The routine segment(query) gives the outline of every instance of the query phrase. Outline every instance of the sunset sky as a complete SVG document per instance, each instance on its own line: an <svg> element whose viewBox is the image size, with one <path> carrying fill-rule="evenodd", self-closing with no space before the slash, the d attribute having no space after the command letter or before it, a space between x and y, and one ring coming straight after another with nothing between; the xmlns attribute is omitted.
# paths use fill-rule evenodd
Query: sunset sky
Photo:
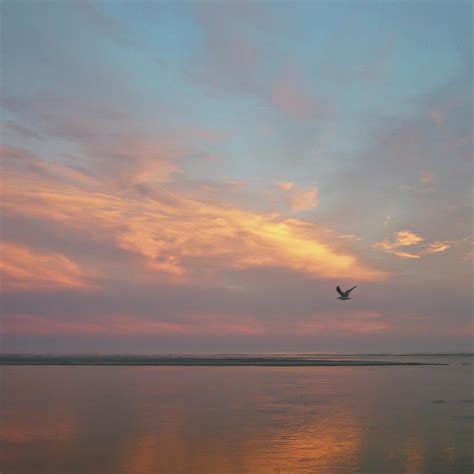
<svg viewBox="0 0 474 474"><path fill-rule="evenodd" d="M266 352L270 351L329 352L465 351L472 347L472 6L470 2L263 1L259 2L3 1L1 34L2 214L1 228L2 340L3 352ZM350 301L338 301L335 286L357 286Z"/></svg>

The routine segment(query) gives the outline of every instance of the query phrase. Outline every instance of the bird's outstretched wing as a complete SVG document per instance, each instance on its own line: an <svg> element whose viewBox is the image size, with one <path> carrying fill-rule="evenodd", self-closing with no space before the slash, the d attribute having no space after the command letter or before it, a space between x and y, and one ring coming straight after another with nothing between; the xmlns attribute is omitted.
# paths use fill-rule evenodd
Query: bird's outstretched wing
<svg viewBox="0 0 474 474"><path fill-rule="evenodd" d="M352 290L356 288L356 286L355 286L351 288L346 291L346 295L348 296Z"/></svg>
<svg viewBox="0 0 474 474"><path fill-rule="evenodd" d="M341 295L339 296L344 296L344 292L341 290L339 286L336 287L337 292Z"/></svg>

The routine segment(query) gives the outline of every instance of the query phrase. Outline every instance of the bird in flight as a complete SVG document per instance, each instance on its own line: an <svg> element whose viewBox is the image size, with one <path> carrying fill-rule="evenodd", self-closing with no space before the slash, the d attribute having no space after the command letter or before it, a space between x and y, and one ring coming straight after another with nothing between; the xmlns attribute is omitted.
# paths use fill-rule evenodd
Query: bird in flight
<svg viewBox="0 0 474 474"><path fill-rule="evenodd" d="M342 291L338 285L336 289L340 296L339 295L338 299L345 300L351 299L349 295L350 295L350 293L356 286L353 287L345 291Z"/></svg>

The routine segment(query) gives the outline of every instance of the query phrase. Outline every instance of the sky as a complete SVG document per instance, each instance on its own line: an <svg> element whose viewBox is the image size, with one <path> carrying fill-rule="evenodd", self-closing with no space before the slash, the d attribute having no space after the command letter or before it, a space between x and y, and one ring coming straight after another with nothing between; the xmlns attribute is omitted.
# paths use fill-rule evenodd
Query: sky
<svg viewBox="0 0 474 474"><path fill-rule="evenodd" d="M2 292L1 351L8 352L186 353L243 352L405 352L468 351L472 349L473 270L472 159L472 6L471 2L269 1L2 1L1 6L1 280ZM350 301L337 300L336 285L346 288L357 285Z"/></svg>

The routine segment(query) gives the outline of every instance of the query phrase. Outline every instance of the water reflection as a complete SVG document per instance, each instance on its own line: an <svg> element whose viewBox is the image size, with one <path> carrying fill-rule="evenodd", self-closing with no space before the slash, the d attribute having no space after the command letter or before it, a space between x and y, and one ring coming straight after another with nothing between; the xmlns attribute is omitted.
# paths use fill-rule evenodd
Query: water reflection
<svg viewBox="0 0 474 474"><path fill-rule="evenodd" d="M472 403L458 403L470 397L470 367L342 367L338 368L184 367L3 367L0 440L5 447L0 453L0 469L1 473L122 473L126 474L171 473L322 473L379 472L389 473L472 472L472 457L470 449L472 423L467 422ZM447 401L442 404L432 403L439 398Z"/></svg>

